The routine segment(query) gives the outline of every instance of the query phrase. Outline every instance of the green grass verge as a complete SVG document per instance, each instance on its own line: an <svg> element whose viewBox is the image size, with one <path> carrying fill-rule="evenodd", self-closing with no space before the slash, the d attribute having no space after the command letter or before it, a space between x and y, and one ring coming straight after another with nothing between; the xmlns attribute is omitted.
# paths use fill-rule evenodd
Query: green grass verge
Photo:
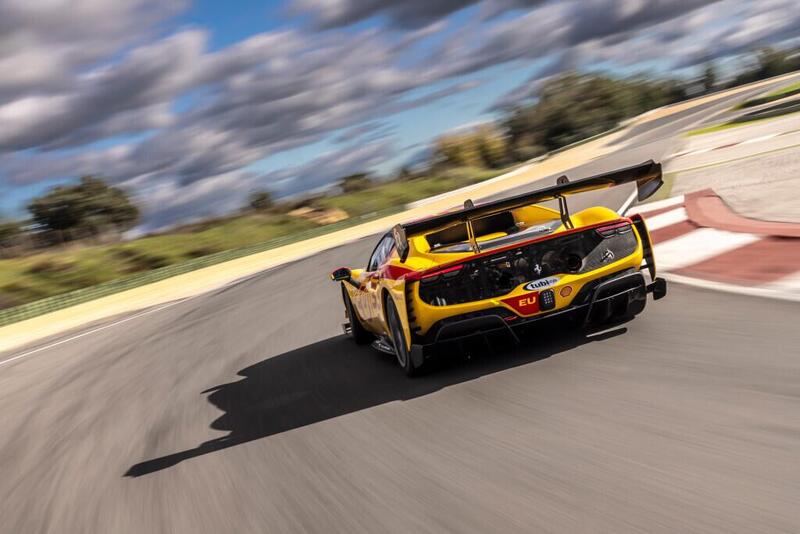
<svg viewBox="0 0 800 534"><path fill-rule="evenodd" d="M695 136L707 134L721 131L740 126L744 125L749 123L722 123L718 124L693 130L686 133L687 136Z"/></svg>
<svg viewBox="0 0 800 534"><path fill-rule="evenodd" d="M793 107L781 112L770 113L768 116L760 117L755 117L745 120L738 120L713 125L689 131L684 135L689 136L694 136L717 132L729 129L765 121L780 117L791 115L796 113L800 113L800 110L796 109Z"/></svg>
<svg viewBox="0 0 800 534"><path fill-rule="evenodd" d="M123 291L135 288L199 269L322 235L356 225L401 211L403 207L393 209L360 217L355 217L329 225L298 232L246 247L216 253L123 277L110 280L106 282L63 293L58 293L13 307L0 310L0 327ZM33 284L32 290L44 293L57 286L38 282ZM87 262L83 269L90 265L94 267L102 263L102 256L98 254L98 259ZM80 279L82 274L81 269L75 269L68 276ZM88 276L83 280L90 280Z"/></svg>
<svg viewBox="0 0 800 534"><path fill-rule="evenodd" d="M783 97L800 92L800 81L790 85L782 88L780 88L767 94L766 97Z"/></svg>
<svg viewBox="0 0 800 534"><path fill-rule="evenodd" d="M328 233L401 211L407 203L485 180L509 170L454 169L435 177L380 184L367 190L323 199L321 204L344 209L352 217L339 223L321 226L306 220L279 214L251 214L207 221L170 233L146 237L119 244L89 246L84 244L50 250L26 257L0 260L0 326L205 267Z"/></svg>
<svg viewBox="0 0 800 534"><path fill-rule="evenodd" d="M733 110L749 108L773 102L781 99L800 94L800 82L798 82L775 90L763 96L747 100L733 107Z"/></svg>
<svg viewBox="0 0 800 534"><path fill-rule="evenodd" d="M312 222L283 215L250 215L220 221L192 232L181 232L142 238L120 244L91 246L79 245L54 249L30 256L0 261L0 304L17 305L58 294L100 284L226 251L254 245L287 235L310 230L316 227Z"/></svg>
<svg viewBox="0 0 800 534"><path fill-rule="evenodd" d="M319 203L329 208L340 208L352 215L360 215L389 208L395 206L402 205L487 180L509 171L511 169L493 170L488 170L465 168L445 171L438 175L405 181L393 181L382 184L368 190L322 199Z"/></svg>

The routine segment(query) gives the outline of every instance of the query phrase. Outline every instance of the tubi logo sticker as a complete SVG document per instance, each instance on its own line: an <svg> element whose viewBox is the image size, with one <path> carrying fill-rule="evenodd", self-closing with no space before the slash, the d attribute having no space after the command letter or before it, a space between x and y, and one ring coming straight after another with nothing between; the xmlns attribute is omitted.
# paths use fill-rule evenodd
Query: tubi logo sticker
<svg viewBox="0 0 800 534"><path fill-rule="evenodd" d="M539 290L551 287L555 285L560 281L560 277L549 277L527 283L523 288L528 291L532 291Z"/></svg>

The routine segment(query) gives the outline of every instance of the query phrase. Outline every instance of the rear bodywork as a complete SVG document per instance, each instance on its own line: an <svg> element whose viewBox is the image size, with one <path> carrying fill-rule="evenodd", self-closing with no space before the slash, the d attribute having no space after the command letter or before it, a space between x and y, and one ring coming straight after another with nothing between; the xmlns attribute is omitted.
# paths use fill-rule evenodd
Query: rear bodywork
<svg viewBox="0 0 800 534"><path fill-rule="evenodd" d="M651 195L661 184L661 165L649 163L574 182L562 178L551 188L474 207L469 200L462 210L398 226L380 240L366 270L353 270L343 286L353 304L357 320L380 340L387 340L386 307L391 298L399 313L407 346L416 364L421 364L426 347L492 332L503 332L514 338L516 328L544 318L569 315L584 323L600 323L616 316L634 316L644 309L648 292L659 298L667 291L664 281L656 277L652 245L644 220L640 216L624 217L605 207L592 207L570 215L566 202L567 195L635 182L641 199ZM559 210L541 206L539 202L558 200Z"/></svg>

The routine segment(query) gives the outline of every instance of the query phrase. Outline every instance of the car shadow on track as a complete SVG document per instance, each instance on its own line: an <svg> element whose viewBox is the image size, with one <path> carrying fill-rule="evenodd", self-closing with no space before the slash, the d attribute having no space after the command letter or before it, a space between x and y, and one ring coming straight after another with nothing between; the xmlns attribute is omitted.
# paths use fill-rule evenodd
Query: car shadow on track
<svg viewBox="0 0 800 534"><path fill-rule="evenodd" d="M625 333L627 329L617 326L614 330L590 335L566 329L530 332L523 336L521 345L511 349L481 342L471 343L475 355L457 356L447 353L439 355L432 370L421 377L410 379L403 374L393 357L378 353L368 347L358 347L346 336L335 337L267 359L238 372L243 379L206 390L208 401L225 413L210 425L214 430L227 431L228 435L205 442L194 448L135 464L124 475L128 477L138 477L171 467L182 461L393 401L414 399L437 391L443 388L504 370L542 360L585 344Z"/></svg>

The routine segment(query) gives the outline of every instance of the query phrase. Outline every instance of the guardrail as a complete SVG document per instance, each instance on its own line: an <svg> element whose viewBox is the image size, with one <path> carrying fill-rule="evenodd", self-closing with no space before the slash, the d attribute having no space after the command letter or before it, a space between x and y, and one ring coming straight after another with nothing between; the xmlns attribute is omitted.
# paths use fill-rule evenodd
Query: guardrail
<svg viewBox="0 0 800 534"><path fill-rule="evenodd" d="M277 238L246 247L220 252L116 280L46 298L14 307L0 310L0 326L4 326L124 291L128 290L207 267L330 233L403 211L403 206L380 211L297 233Z"/></svg>

